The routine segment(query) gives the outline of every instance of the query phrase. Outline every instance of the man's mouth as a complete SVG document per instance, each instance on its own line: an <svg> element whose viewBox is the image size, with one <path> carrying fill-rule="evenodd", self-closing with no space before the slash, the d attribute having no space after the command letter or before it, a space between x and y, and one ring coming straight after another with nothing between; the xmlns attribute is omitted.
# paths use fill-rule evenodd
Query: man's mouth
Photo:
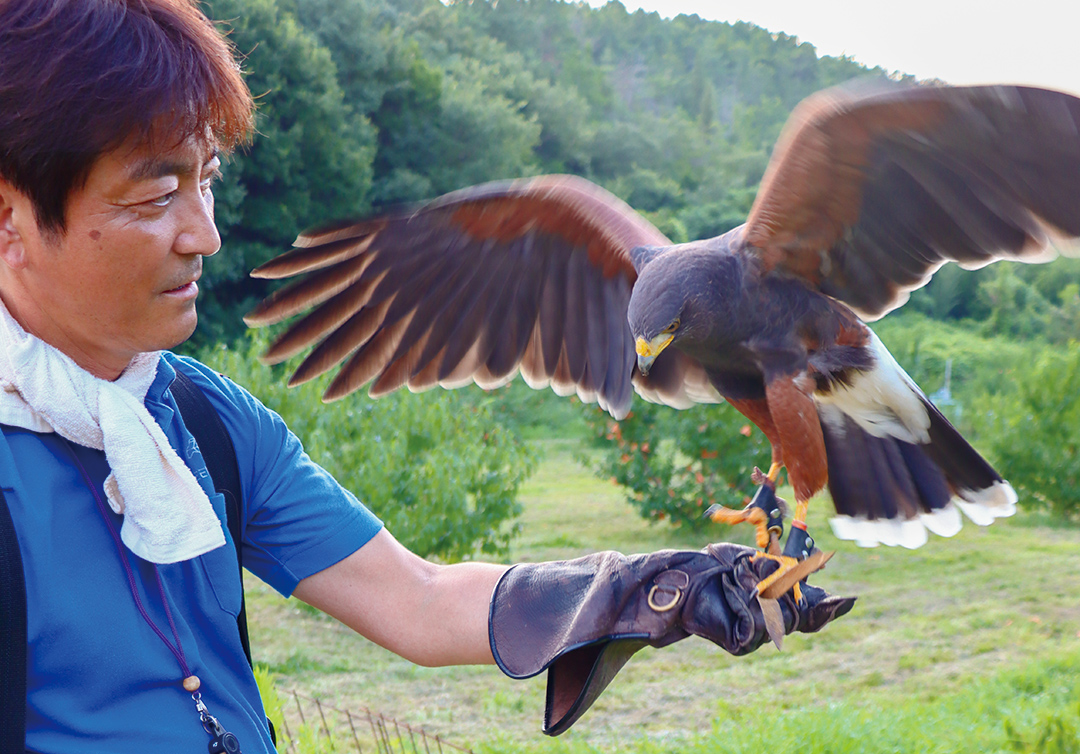
<svg viewBox="0 0 1080 754"><path fill-rule="evenodd" d="M163 292L167 295L195 295L198 291L197 282L193 280Z"/></svg>

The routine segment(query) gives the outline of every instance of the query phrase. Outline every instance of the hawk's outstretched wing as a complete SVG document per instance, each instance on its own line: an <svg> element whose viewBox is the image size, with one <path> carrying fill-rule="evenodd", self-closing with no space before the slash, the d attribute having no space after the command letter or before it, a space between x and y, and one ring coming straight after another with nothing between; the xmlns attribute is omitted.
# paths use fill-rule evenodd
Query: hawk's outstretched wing
<svg viewBox="0 0 1080 754"><path fill-rule="evenodd" d="M779 140L745 228L745 242L759 250L768 267L800 276L872 321L904 303L909 291L926 283L937 268L951 260L974 269L1001 257L1045 262L1051 241L1080 236L1080 217L1074 209L1080 191L1080 99L1060 92L1014 86L951 87L933 86L892 87L866 92L866 85L841 87L817 93L798 105Z"/></svg>
<svg viewBox="0 0 1080 754"><path fill-rule="evenodd" d="M270 296L244 319L252 326L271 324L316 307L278 338L264 358L269 363L279 362L318 342L293 376L290 385L306 381L348 359L326 391L326 400L338 399L372 381L371 394L384 394L405 385L414 390L462 385L472 381L486 388L505 383L519 371L534 388L550 384L560 394L576 393L621 417L630 409L633 376L656 399L677 402L708 388L700 367L680 354L672 354L656 385L634 374L635 352L625 313L636 276L629 252L633 247L671 244L662 233L615 196L588 181L571 176L544 176L516 181L492 183L453 192L414 211L357 222L344 222L301 234L293 249L254 271L256 277L279 278L311 273Z"/></svg>

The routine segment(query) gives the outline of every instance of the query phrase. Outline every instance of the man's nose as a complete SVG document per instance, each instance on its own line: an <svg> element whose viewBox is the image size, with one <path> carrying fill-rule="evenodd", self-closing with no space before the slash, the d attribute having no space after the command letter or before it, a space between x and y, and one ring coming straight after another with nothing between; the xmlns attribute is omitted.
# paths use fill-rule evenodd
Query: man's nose
<svg viewBox="0 0 1080 754"><path fill-rule="evenodd" d="M221 241L214 219L214 199L212 194L208 193L192 199L190 210L184 213L184 223L175 245L177 253L188 254L213 255L220 249Z"/></svg>

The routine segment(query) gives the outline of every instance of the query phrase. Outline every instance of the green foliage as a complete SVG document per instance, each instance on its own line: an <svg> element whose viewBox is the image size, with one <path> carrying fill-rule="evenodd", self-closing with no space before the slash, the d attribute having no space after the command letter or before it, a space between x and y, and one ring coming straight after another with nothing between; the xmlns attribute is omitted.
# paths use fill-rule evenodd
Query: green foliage
<svg viewBox="0 0 1080 754"><path fill-rule="evenodd" d="M374 401L358 394L326 406L319 399L325 386L319 380L289 390L282 369L269 369L257 363L257 356L265 349L268 338L260 333L241 349L221 345L200 354L203 361L241 384L282 417L303 442L309 455L370 507L399 541L421 556L453 560L467 559L477 553L504 554L517 527L512 521L522 510L516 498L518 488L534 468L534 454L511 430L494 420L489 409L461 394L442 391L419 395L399 393Z"/></svg>
<svg viewBox="0 0 1080 754"><path fill-rule="evenodd" d="M1005 732L1010 748L1014 751L1024 754L1080 754L1080 738L1078 738L1075 720L1080 719L1080 705L1069 714L1044 714L1041 720L1039 729L1030 736L1024 736L1008 718L1004 722Z"/></svg>
<svg viewBox="0 0 1080 754"><path fill-rule="evenodd" d="M266 290L260 282L247 279L248 271L283 250L305 226L362 210L371 183L375 133L367 119L345 103L331 54L273 0L215 0L206 7L211 17L229 19L230 38L244 56L248 85L257 99L256 136L251 146L234 154L225 166L225 178L215 191L223 251L207 263L202 284L205 292L196 345L237 337L242 330L240 317Z"/></svg>
<svg viewBox="0 0 1080 754"><path fill-rule="evenodd" d="M282 707L283 703L276 687L277 678L265 664L258 663L253 666L254 675L266 715L273 725L278 738L277 749L280 753L285 751L288 744L284 739L284 731Z"/></svg>
<svg viewBox="0 0 1080 754"><path fill-rule="evenodd" d="M277 740L277 751L282 753L287 752L291 754L331 754L336 751L349 750L350 741L341 741L335 742L320 733L319 726L308 723L296 723L289 729L284 723L283 702L277 688L278 676L266 666L260 663L254 666L254 674L267 716L273 724Z"/></svg>
<svg viewBox="0 0 1080 754"><path fill-rule="evenodd" d="M530 388L520 379L515 379L503 387L490 391L482 391L478 389L466 389L462 394L469 402L485 407L497 422L510 428L523 439L550 438L580 439L588 434L588 419L597 409L595 405L583 405L576 396L560 397L550 390L535 390Z"/></svg>
<svg viewBox="0 0 1080 754"><path fill-rule="evenodd" d="M1014 386L1014 371L1030 363L1046 347L1040 343L1022 343L1001 337L980 334L962 325L935 320L904 309L871 326L898 362L927 394L931 394L942 388L947 365L951 364L951 392L959 404L968 405L979 396L996 396L1009 393ZM965 418L970 412L966 410L959 416L953 414L949 417L965 432L973 429Z"/></svg>
<svg viewBox="0 0 1080 754"><path fill-rule="evenodd" d="M1061 258L1049 264L1034 265L1003 262L975 271L966 271L955 265L947 265L937 272L926 287L913 293L909 307L939 320L968 320L984 335L1001 335L1013 338L1034 338L1058 345L1080 337L1080 258Z"/></svg>
<svg viewBox="0 0 1080 754"><path fill-rule="evenodd" d="M977 431L990 455L1007 474L1008 479L1017 489L1021 504L1031 508L1046 508L1059 515L1075 516L1080 514L1080 398L1075 387L1080 379L1080 344L1075 341L1060 349L1043 351L1029 363L1010 370L1011 390L995 396L983 395L973 402L973 413Z"/></svg>
<svg viewBox="0 0 1080 754"><path fill-rule="evenodd" d="M627 417L618 423L597 410L591 417L594 438L601 451L597 463L597 474L610 478L627 490L629 502L649 521L669 521L675 526L698 532L710 524L702 515L709 504L718 503L732 507L743 507L754 490L749 477L755 465L768 465L770 457L769 445L763 434L729 406L698 406L683 412L638 400Z"/></svg>
<svg viewBox="0 0 1080 754"><path fill-rule="evenodd" d="M998 264L993 269L994 274L983 281L978 288L978 296L989 314L983 325L987 332L1022 339L1044 334L1048 329L1051 305L1033 286L1017 276L1014 264Z"/></svg>

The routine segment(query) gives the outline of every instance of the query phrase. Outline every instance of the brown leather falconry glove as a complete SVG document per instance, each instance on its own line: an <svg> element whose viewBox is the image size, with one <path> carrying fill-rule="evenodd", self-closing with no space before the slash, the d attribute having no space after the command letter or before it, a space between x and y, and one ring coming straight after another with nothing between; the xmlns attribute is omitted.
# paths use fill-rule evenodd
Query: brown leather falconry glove
<svg viewBox="0 0 1080 754"><path fill-rule="evenodd" d="M791 631L814 632L851 609L855 599L831 596L819 588L801 583L802 601L797 603L790 590L775 600L759 598L756 585L777 568L776 561L755 557L756 549L722 542L698 552L668 550L629 556L605 551L569 561L517 565L506 572L494 589L490 608L489 633L494 658L504 673L514 678L528 678L548 668L547 696L543 732L554 737L568 729L592 704L632 655L644 646L662 647L693 634L709 639L736 656L752 652L771 637L777 641Z"/></svg>

